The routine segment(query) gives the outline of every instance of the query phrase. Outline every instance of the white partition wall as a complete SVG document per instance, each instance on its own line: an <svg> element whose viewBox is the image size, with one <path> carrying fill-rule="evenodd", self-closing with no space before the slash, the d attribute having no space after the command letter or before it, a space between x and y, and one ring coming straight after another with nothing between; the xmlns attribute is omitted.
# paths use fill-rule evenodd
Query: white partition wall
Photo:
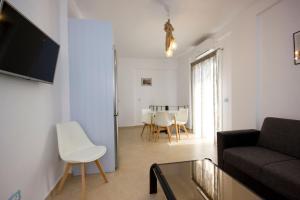
<svg viewBox="0 0 300 200"><path fill-rule="evenodd" d="M69 23L69 39L70 73L70 93L71 119L79 122L90 138L96 145L105 145L107 148L107 153L101 160L106 171L115 171L115 155L114 110L113 101L114 97L113 72L114 68L113 57L113 46L112 27L110 23L91 20L83 20L71 19ZM88 172L92 173L98 170L91 164L88 168Z"/></svg>

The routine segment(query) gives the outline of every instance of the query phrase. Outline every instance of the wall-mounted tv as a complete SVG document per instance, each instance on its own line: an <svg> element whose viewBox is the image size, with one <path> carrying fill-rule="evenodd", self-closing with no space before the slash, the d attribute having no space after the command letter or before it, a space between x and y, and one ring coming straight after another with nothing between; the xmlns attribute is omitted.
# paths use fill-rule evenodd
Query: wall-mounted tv
<svg viewBox="0 0 300 200"><path fill-rule="evenodd" d="M0 0L1 5L0 6L0 73L17 76L18 77L49 83L53 83L59 50L59 45L14 8L10 3Z"/></svg>

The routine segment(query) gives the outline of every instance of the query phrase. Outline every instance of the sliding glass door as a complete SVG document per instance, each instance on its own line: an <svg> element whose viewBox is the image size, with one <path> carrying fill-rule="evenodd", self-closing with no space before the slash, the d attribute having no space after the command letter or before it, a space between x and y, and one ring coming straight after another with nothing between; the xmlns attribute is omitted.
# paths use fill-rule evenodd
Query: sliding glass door
<svg viewBox="0 0 300 200"><path fill-rule="evenodd" d="M192 107L193 129L194 133L202 138L206 139L212 142L216 141L216 132L221 130L222 124L221 92L221 76L219 62L219 56L216 52L208 55L196 61L192 65Z"/></svg>

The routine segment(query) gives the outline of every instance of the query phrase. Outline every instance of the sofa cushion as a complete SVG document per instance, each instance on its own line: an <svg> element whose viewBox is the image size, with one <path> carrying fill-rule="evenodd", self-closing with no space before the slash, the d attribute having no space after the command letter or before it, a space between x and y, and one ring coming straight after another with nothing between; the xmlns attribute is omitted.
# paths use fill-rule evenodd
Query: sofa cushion
<svg viewBox="0 0 300 200"><path fill-rule="evenodd" d="M283 119L277 118L266 118L263 124L258 142L258 146L266 147L275 151L278 151L282 153L290 155L295 157L300 158L300 121L296 120Z"/></svg>
<svg viewBox="0 0 300 200"><path fill-rule="evenodd" d="M250 146L252 147L239 147L231 148L224 150L223 155L224 163L227 163L240 170L247 174L249 176L256 179L260 176L261 170L262 167L268 164L276 162L289 160L296 159L294 158L286 155L270 150L260 147L254 146Z"/></svg>
<svg viewBox="0 0 300 200"><path fill-rule="evenodd" d="M295 199L299 200L300 198L299 196L300 192L300 160L292 160L288 161L280 162L269 164L263 167L261 175L259 179L263 183L270 188L279 193L284 195L290 199Z"/></svg>

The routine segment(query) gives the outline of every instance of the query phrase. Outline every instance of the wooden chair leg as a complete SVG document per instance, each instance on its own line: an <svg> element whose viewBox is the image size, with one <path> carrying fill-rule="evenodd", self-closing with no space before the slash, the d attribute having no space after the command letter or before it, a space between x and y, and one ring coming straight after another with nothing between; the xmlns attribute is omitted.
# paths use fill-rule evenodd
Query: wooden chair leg
<svg viewBox="0 0 300 200"><path fill-rule="evenodd" d="M85 163L81 163L80 166L81 164L81 183L82 181L81 185L82 183L81 188L81 200L84 200L86 196L86 180L85 167Z"/></svg>
<svg viewBox="0 0 300 200"><path fill-rule="evenodd" d="M171 144L171 135L169 127L166 127L168 135L169 141ZM176 138L177 138L177 137L176 136Z"/></svg>
<svg viewBox="0 0 300 200"><path fill-rule="evenodd" d="M178 136L178 134L180 139L179 130L180 130L177 124L175 124L176 132L176 139ZM178 139L177 138L177 140L178 140Z"/></svg>
<svg viewBox="0 0 300 200"><path fill-rule="evenodd" d="M185 125L183 125L184 130L187 136L189 136L189 131L188 133L187 129Z"/></svg>
<svg viewBox="0 0 300 200"><path fill-rule="evenodd" d="M152 125L150 124L147 125L149 129L149 135L151 135L152 129Z"/></svg>
<svg viewBox="0 0 300 200"><path fill-rule="evenodd" d="M108 182L108 180L102 167L101 163L97 160L95 162L100 172L106 183Z"/></svg>
<svg viewBox="0 0 300 200"><path fill-rule="evenodd" d="M159 130L157 136L159 140L160 138L160 132L164 129L161 129Z"/></svg>
<svg viewBox="0 0 300 200"><path fill-rule="evenodd" d="M146 124L144 124L141 134L141 137L143 135L145 127L146 127Z"/></svg>
<svg viewBox="0 0 300 200"><path fill-rule="evenodd" d="M150 140L151 130L152 126L150 125L149 127L150 131L148 136L148 140Z"/></svg>
<svg viewBox="0 0 300 200"><path fill-rule="evenodd" d="M158 127L156 132L155 141L156 142L159 138L160 133L161 129L162 128Z"/></svg>
<svg viewBox="0 0 300 200"><path fill-rule="evenodd" d="M176 142L178 142L178 137L180 140L180 137L178 133L178 125L175 124L176 128Z"/></svg>
<svg viewBox="0 0 300 200"><path fill-rule="evenodd" d="M152 131L150 135L149 136L149 142L152 138L153 140L155 136L156 127L154 126L152 126Z"/></svg>
<svg viewBox="0 0 300 200"><path fill-rule="evenodd" d="M150 127L149 140L150 142L150 138L152 134L153 128L151 123L149 126Z"/></svg>
<svg viewBox="0 0 300 200"><path fill-rule="evenodd" d="M59 194L61 192L64 186L66 180L68 176L69 172L72 167L72 164L71 163L67 163L63 177L60 182L58 190Z"/></svg>
<svg viewBox="0 0 300 200"><path fill-rule="evenodd" d="M181 138L181 132L180 129L181 131L181 126L179 124L178 127L178 131L179 141Z"/></svg>

